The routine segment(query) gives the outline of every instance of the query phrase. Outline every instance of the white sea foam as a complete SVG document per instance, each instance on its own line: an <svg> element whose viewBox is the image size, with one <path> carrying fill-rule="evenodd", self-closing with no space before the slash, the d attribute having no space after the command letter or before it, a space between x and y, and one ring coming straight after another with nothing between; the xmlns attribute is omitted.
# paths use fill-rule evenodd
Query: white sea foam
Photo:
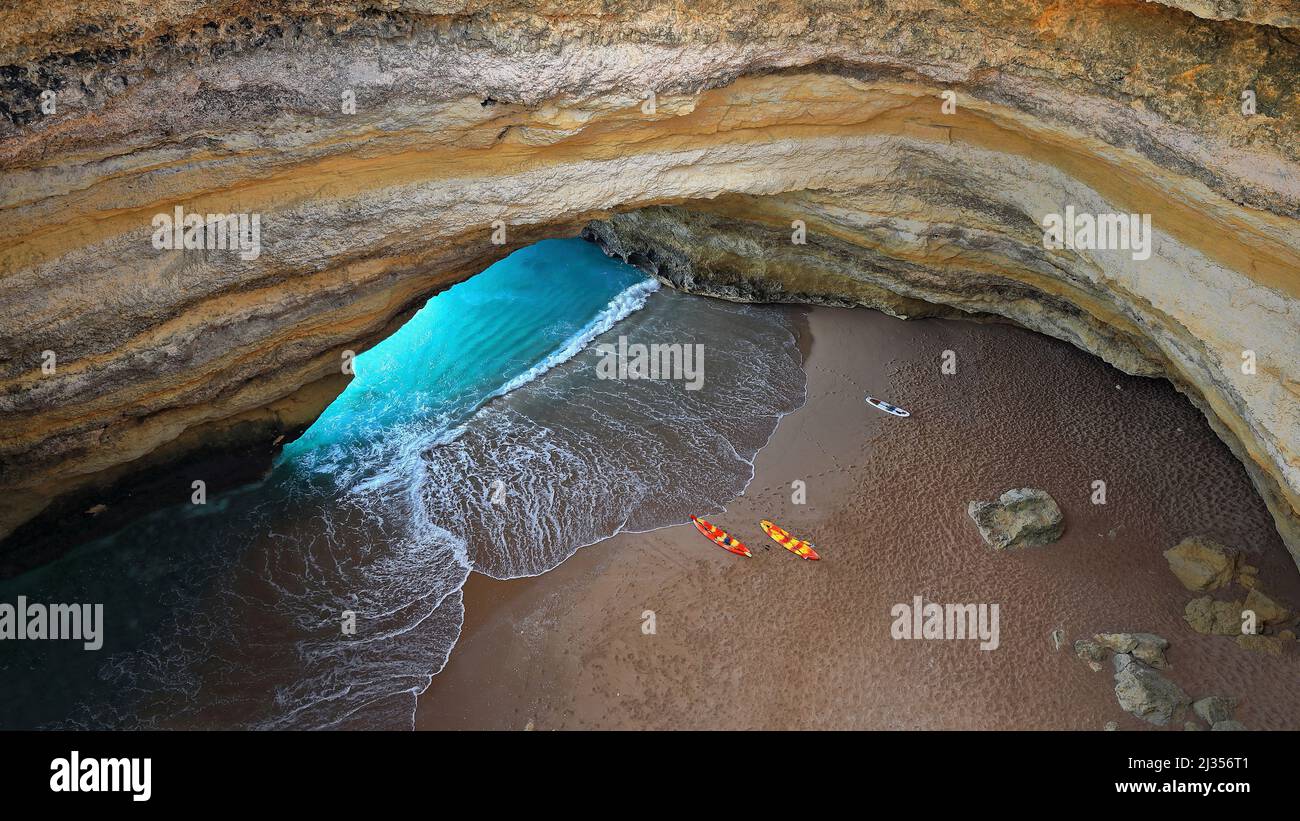
<svg viewBox="0 0 1300 821"><path fill-rule="evenodd" d="M611 328L619 321L644 307L649 295L659 290L661 286L658 280L648 279L631 286L620 293L590 322L557 349L531 368L512 379L492 394L491 398L502 396L532 381L553 368L571 359L583 350L593 339Z"/></svg>
<svg viewBox="0 0 1300 821"><path fill-rule="evenodd" d="M226 515L195 520L192 591L171 607L172 629L150 646L114 657L103 678L126 702L83 715L63 726L411 727L417 701L452 652L463 621L461 589L471 569L504 579L549 571L580 548L625 530L646 530L683 520L688 512L720 507L742 491L753 475L753 457L769 438L779 418L803 402L803 376L793 336L775 311L663 293L655 310L640 312L659 286L650 279L624 290L588 324L533 366L491 394L468 419L425 418L316 453L293 482L232 495ZM618 333L707 342L711 374L704 391L685 391L679 383L597 381L590 343L618 323ZM338 620L345 610L358 613L358 633L342 635ZM500 479L506 504L492 505L492 482ZM249 544L230 552L232 533ZM232 520L245 521L244 530L230 531Z"/></svg>

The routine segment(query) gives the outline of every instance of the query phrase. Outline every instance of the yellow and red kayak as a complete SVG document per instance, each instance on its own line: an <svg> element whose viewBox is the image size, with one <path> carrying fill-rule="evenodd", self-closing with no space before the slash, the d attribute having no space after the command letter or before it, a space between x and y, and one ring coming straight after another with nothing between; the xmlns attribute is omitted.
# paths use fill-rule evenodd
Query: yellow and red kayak
<svg viewBox="0 0 1300 821"><path fill-rule="evenodd" d="M747 557L753 557L749 548L726 532L706 521L691 515L691 519L697 529L705 536L722 548L735 554Z"/></svg>
<svg viewBox="0 0 1300 821"><path fill-rule="evenodd" d="M807 560L816 561L820 559L811 542L795 538L788 532L768 520L762 520L760 525L764 532L777 543L799 556Z"/></svg>

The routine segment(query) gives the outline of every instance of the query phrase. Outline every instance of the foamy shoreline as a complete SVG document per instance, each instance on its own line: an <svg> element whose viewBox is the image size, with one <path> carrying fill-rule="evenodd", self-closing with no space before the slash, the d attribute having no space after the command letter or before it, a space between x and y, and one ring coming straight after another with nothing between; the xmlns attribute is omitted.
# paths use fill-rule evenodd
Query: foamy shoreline
<svg viewBox="0 0 1300 821"><path fill-rule="evenodd" d="M1149 729L1117 706L1109 673L1094 673L1068 649L1051 650L1050 631L1064 629L1068 642L1100 630L1151 630L1170 639L1171 677L1193 696L1223 694L1242 700L1239 717L1250 728L1296 728L1300 723L1300 689L1295 652L1279 658L1243 651L1228 639L1192 633L1180 617L1187 597L1159 553L1193 529L1239 545L1283 597L1300 597L1300 581L1243 471L1192 408L1165 383L1124 376L1071 347L1014 328L942 321L902 323L872 312L817 307L809 310L808 400L784 420L755 460L755 475L745 493L710 518L749 544L756 557L743 560L716 549L687 526L618 536L587 548L543 576L506 582L473 575L464 587L466 618L451 660L418 701L418 728L996 728ZM1067 535L1056 545L1011 556L984 548L964 512L964 501L1023 484L1047 486L1067 511ZM899 642L889 639L889 607L916 595L939 601L997 602L1003 607L1002 646L988 653L967 642ZM817 542L823 562L802 562L761 535L757 519L770 518ZM1104 510L1088 506L1086 477L1104 470L1120 492ZM913 409L913 420L895 420L864 406L866 392ZM939 354L947 348L958 352L960 384L939 381ZM789 482L798 477L808 482L808 505L792 506ZM643 633L645 612L655 611L655 635Z"/></svg>

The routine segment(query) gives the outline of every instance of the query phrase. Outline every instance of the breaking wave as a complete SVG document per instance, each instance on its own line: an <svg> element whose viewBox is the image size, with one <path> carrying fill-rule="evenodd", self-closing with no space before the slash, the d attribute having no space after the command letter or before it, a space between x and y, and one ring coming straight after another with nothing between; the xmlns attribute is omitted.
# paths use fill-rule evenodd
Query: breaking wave
<svg viewBox="0 0 1300 821"><path fill-rule="evenodd" d="M744 489L753 474L752 461L782 416L803 402L804 376L785 312L659 292L659 284L578 239L533 245L436 297L392 337L356 359L357 377L308 431L285 448L268 478L202 505L161 510L47 567L0 586L54 601L105 601L107 643L102 655L19 651L0 658L0 674L20 684L0 697L0 719L7 727L412 728L417 697L446 663L463 624L462 586L472 570L504 579L546 572L579 549L623 530L645 530L685 520L691 511L719 507ZM616 327L632 341L702 344L706 367L703 390L686 391L682 382L600 380L591 343ZM42 685L51 680L78 682L64 689Z"/></svg>

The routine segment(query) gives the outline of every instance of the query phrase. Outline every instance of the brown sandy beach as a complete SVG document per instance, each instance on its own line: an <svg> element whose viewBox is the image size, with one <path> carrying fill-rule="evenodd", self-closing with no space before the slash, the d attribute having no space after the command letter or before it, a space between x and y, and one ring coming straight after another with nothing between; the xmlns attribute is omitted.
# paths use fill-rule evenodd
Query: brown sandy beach
<svg viewBox="0 0 1300 821"><path fill-rule="evenodd" d="M1168 676L1193 698L1226 695L1241 701L1236 717L1251 729L1300 728L1300 650L1293 643L1281 657L1243 650L1231 638L1196 634L1181 617L1191 594L1173 577L1161 552L1189 535L1205 535L1244 551L1268 592L1292 605L1300 603L1300 578L1245 474L1196 410L1165 382L1128 377L1068 345L1009 326L935 320L904 323L871 311L817 307L808 310L804 338L809 401L782 421L755 463L755 479L724 511L699 511L753 548L754 559L737 558L709 544L688 525L619 536L588 547L543 576L502 582L475 574L465 588L465 627L447 665L419 700L418 728L656 728L1099 729L1112 720L1123 730L1152 727L1118 708L1109 669L1094 673L1072 652L1071 643L1101 631L1152 631L1170 640ZM966 503L1024 485L1049 490L1066 513L1066 536L1051 546L1001 554L984 545L966 513ZM901 641L890 638L891 608L918 595L937 603L999 603L1000 647L982 652L975 641ZM757 524L766 517L817 543L823 562L804 562L765 538ZM862 402L868 392L912 410L910 420L886 416ZM807 482L807 505L791 503L791 481ZM1107 481L1107 505L1090 502L1095 478ZM956 352L957 374L940 373L942 351ZM644 611L654 611L655 634L642 632ZM1067 646L1054 651L1049 634L1063 629ZM1217 598L1241 598L1239 587Z"/></svg>

